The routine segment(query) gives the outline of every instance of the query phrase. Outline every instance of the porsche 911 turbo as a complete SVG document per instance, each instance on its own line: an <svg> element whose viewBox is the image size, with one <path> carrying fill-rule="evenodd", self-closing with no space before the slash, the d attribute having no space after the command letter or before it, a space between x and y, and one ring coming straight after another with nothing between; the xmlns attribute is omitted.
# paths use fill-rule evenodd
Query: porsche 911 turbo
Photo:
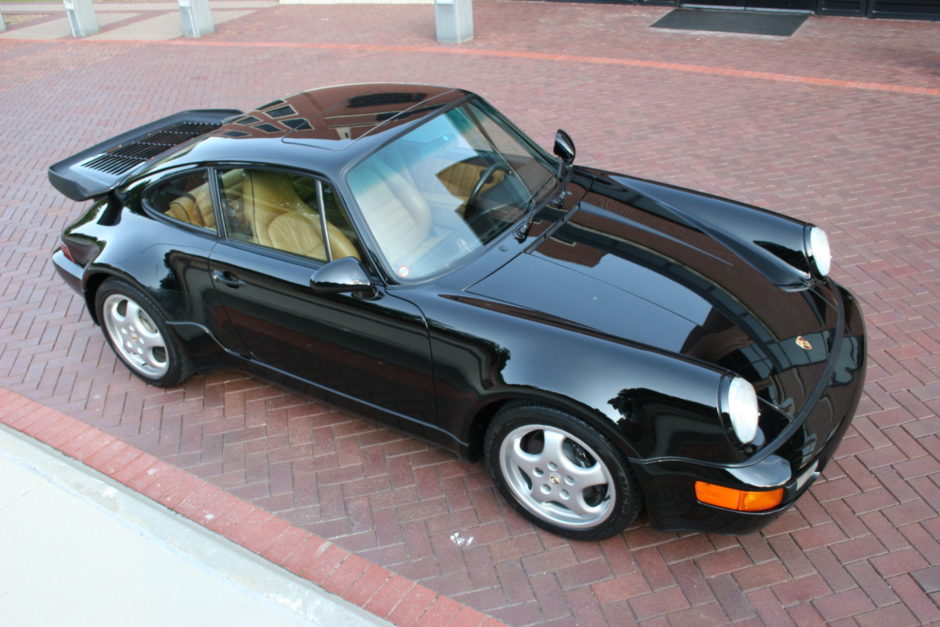
<svg viewBox="0 0 940 627"><path fill-rule="evenodd" d="M300 93L250 110L188 110L126 132L50 166L49 180L66 197L92 204L65 232L52 258L60 276L80 295L118 357L137 376L155 386L177 386L195 372L235 367L312 394L485 463L500 493L531 522L569 538L595 541L624 531L644 508L653 527L739 534L763 528L806 491L831 459L853 417L864 383L866 339L857 299L831 278L829 240L821 228L764 209L652 181L575 164L574 141L559 130L551 155L481 98L465 90L422 85L364 84L331 87Z"/></svg>

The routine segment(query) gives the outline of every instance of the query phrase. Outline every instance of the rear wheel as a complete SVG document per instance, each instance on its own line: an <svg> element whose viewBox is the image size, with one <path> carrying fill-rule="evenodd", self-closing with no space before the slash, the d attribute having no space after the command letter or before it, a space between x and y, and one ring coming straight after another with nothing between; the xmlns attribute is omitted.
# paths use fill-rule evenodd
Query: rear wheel
<svg viewBox="0 0 940 627"><path fill-rule="evenodd" d="M165 319L156 305L146 294L131 284L116 278L110 278L103 283L97 292L95 300L97 315L105 336L114 351L135 375L147 382L160 387L173 387L188 378L192 371L192 367L175 334L167 327Z"/></svg>
<svg viewBox="0 0 940 627"><path fill-rule="evenodd" d="M622 455L595 429L564 412L552 408L532 405L520 405L506 408L497 414L487 431L484 450L486 466L501 492L514 507L535 524L566 537L582 540L600 540L620 533L635 519L639 511L639 492L634 478Z"/></svg>

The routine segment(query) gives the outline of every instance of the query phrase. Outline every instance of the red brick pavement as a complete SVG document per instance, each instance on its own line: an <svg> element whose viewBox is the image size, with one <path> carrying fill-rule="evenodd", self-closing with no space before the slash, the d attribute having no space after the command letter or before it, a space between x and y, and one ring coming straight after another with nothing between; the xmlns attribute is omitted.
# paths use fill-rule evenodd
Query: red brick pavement
<svg viewBox="0 0 940 627"><path fill-rule="evenodd" d="M379 617L401 626L498 627L504 624L486 615L368 561L318 536L290 524L272 514L83 422L8 390L0 389L1 422L51 446L203 526L336 595L368 610Z"/></svg>
<svg viewBox="0 0 940 627"><path fill-rule="evenodd" d="M434 54L432 8L381 6L277 7L222 25L207 45L0 41L0 221L3 315L0 325L0 385L76 418L372 563L510 624L549 624L884 623L898 625L940 622L940 418L940 164L940 111L937 24L814 17L791 39L703 35L648 30L661 8L476 2L477 39L465 48L501 54ZM47 259L58 232L81 208L55 194L44 180L47 164L108 135L185 107L249 106L311 86L363 80L394 80L457 84L480 92L546 144L557 126L565 127L577 140L580 161L731 196L821 224L829 230L837 256L835 274L858 294L865 306L871 339L868 383L858 416L824 478L788 513L760 534L742 537L654 532L642 520L620 537L600 543L572 543L533 529L502 502L481 467L318 402L236 373L195 377L177 390L153 390L134 379L117 362L73 295L56 279ZM717 74L651 63L728 69ZM898 86L896 92L865 88L869 84ZM746 75L748 70L777 75L780 79ZM590 62L583 57L618 59L615 63ZM322 44L381 44L330 48Z"/></svg>

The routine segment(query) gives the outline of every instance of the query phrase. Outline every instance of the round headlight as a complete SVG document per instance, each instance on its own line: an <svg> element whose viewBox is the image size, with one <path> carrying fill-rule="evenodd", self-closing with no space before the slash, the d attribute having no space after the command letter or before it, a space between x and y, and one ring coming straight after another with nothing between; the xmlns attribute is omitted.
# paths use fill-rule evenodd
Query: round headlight
<svg viewBox="0 0 940 627"><path fill-rule="evenodd" d="M831 251L828 237L826 233L823 229L814 226L810 228L806 253L808 258L818 274L823 277L827 276L830 270L831 262Z"/></svg>
<svg viewBox="0 0 940 627"><path fill-rule="evenodd" d="M734 377L726 388L722 400L722 410L729 418L736 437L743 444L748 444L754 440L757 434L759 413L757 396L753 386L746 379L739 377Z"/></svg>

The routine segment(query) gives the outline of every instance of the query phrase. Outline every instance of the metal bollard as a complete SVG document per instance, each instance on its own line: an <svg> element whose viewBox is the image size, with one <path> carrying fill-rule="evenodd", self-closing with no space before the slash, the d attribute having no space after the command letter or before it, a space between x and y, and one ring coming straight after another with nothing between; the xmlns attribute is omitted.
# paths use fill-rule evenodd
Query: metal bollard
<svg viewBox="0 0 940 627"><path fill-rule="evenodd" d="M209 0L179 0L180 15L182 23L182 27L184 36L193 38L197 38L214 32L214 25L209 5Z"/></svg>
<svg viewBox="0 0 940 627"><path fill-rule="evenodd" d="M435 0L435 9L437 41L444 43L459 43L473 39L473 27L472 0Z"/></svg>
<svg viewBox="0 0 940 627"><path fill-rule="evenodd" d="M70 28L72 35L78 38L93 35L99 32L99 28L95 14L92 0L64 0L64 5L66 10Z"/></svg>
<svg viewBox="0 0 940 627"><path fill-rule="evenodd" d="M2 12L0 12L0 32L2 32L6 30L6 24L3 18Z"/></svg>

